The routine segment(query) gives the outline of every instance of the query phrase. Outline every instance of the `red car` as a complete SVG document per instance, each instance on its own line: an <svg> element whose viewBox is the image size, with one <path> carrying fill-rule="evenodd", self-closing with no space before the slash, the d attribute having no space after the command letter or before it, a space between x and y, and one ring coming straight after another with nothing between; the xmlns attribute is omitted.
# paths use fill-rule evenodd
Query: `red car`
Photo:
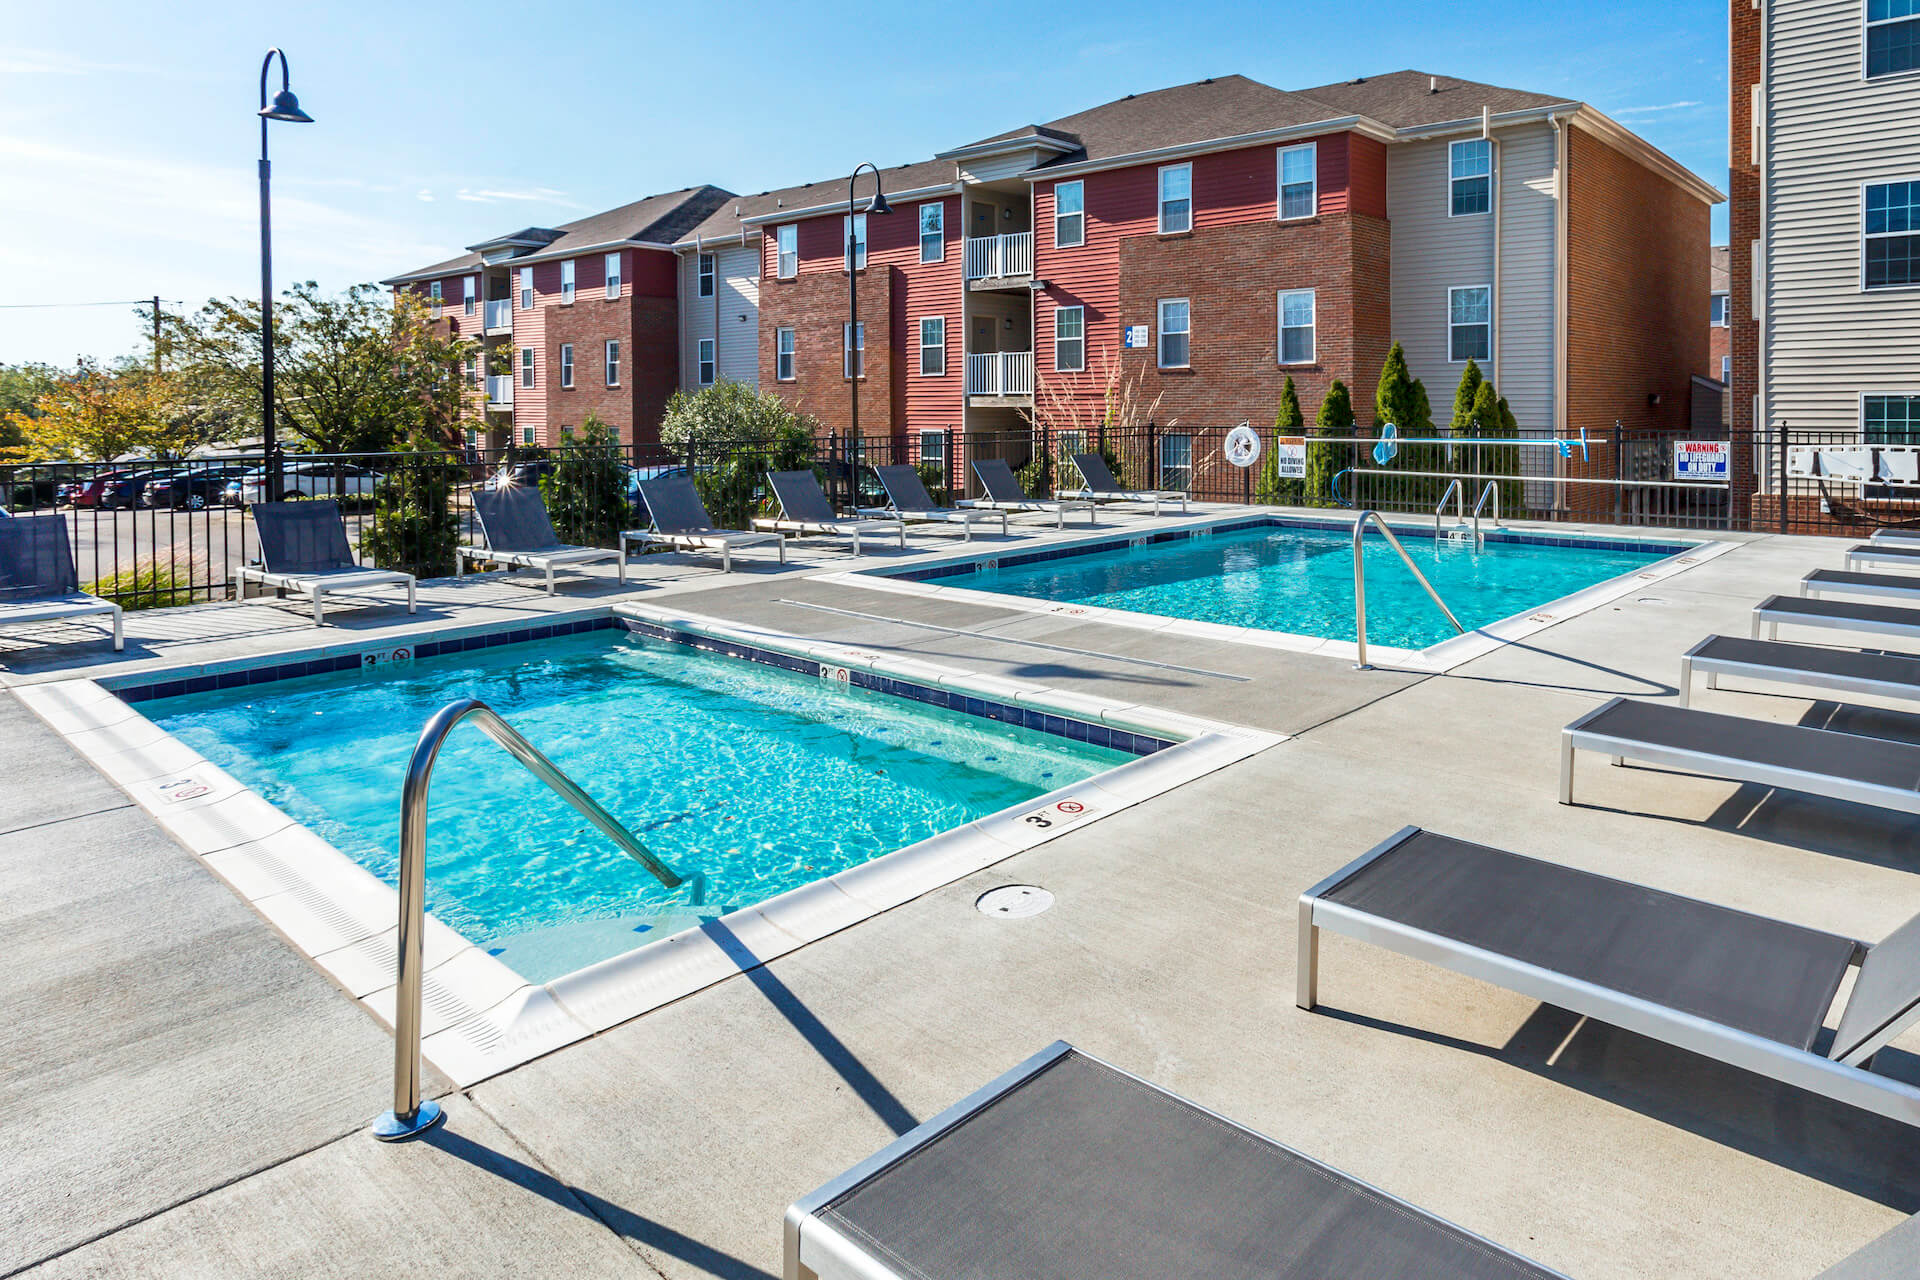
<svg viewBox="0 0 1920 1280"><path fill-rule="evenodd" d="M127 479L133 472L122 470L98 474L69 487L68 499L74 507L100 507L104 496L120 481Z"/></svg>

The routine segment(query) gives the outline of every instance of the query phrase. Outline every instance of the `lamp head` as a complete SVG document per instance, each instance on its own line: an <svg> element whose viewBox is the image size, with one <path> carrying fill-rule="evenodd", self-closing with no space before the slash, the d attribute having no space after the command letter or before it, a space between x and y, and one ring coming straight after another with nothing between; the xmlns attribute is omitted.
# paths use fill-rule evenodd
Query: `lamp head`
<svg viewBox="0 0 1920 1280"><path fill-rule="evenodd" d="M283 89L275 95L270 105L260 110L258 114L266 119L299 123L312 123L313 119L301 109L296 96L289 90Z"/></svg>
<svg viewBox="0 0 1920 1280"><path fill-rule="evenodd" d="M870 215L886 215L894 212L885 197L883 192L876 187L876 191L866 211Z"/></svg>

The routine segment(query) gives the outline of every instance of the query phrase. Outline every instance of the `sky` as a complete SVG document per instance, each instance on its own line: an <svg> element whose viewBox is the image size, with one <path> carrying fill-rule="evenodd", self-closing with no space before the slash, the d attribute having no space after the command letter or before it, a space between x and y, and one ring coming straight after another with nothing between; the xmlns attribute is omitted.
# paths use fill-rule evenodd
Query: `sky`
<svg viewBox="0 0 1920 1280"><path fill-rule="evenodd" d="M580 0L548 7L486 0L233 4L218 0L0 1L0 363L108 358L139 349L140 320L125 302L158 294L169 308L258 291L259 62L271 45L287 51L294 91L316 124L272 124L275 286L311 278L332 291L452 257L467 244L524 226L557 224L649 195L707 181L742 194L927 158L941 149L1136 93L1235 72L1286 89L1409 68L1590 102L1724 191L1727 165L1726 5L1702 0L1626 0L1603 6L1542 6L1535 0L1484 0L1470 9L1408 0L1295 0L1287 5L1198 0L1047 8L982 0L964 5L648 4ZM1725 205L1715 209L1714 240L1725 241Z"/></svg>

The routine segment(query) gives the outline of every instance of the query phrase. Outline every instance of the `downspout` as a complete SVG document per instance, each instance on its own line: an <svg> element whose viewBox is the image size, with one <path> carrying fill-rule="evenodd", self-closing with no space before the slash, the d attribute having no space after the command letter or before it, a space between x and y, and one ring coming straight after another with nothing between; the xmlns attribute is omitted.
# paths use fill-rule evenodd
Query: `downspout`
<svg viewBox="0 0 1920 1280"><path fill-rule="evenodd" d="M1553 397L1552 424L1555 438L1567 439L1568 329L1568 189L1569 127L1557 114L1548 118L1554 132L1555 162L1555 233L1553 313ZM1565 477L1565 461L1553 451L1555 475ZM1566 486L1556 485L1555 506L1563 506Z"/></svg>
<svg viewBox="0 0 1920 1280"><path fill-rule="evenodd" d="M1490 319L1491 330L1489 347L1492 379L1497 383L1504 375L1504 367L1500 357L1500 347L1503 334L1502 311L1504 294L1502 286L1503 266L1501 248L1502 179L1501 144L1492 135L1490 106L1482 105L1482 137L1489 141L1490 165L1490 204L1493 271L1491 280Z"/></svg>

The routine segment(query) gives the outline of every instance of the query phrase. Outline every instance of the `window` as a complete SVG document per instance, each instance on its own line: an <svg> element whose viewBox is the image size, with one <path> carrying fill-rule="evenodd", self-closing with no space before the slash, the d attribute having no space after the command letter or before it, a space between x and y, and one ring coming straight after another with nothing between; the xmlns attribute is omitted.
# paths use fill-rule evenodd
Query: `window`
<svg viewBox="0 0 1920 1280"><path fill-rule="evenodd" d="M715 379L715 339L700 339L698 343L698 385L704 387L711 386Z"/></svg>
<svg viewBox="0 0 1920 1280"><path fill-rule="evenodd" d="M520 433L521 443L524 446L532 446L536 444L536 436L534 427L530 426L523 426Z"/></svg>
<svg viewBox="0 0 1920 1280"><path fill-rule="evenodd" d="M479 386L478 359L477 355L471 355L466 358L465 365L465 381L470 388Z"/></svg>
<svg viewBox="0 0 1920 1280"><path fill-rule="evenodd" d="M1864 440L1870 444L1892 444L1911 445L1920 444L1920 394L1906 395L1867 395L1862 397Z"/></svg>
<svg viewBox="0 0 1920 1280"><path fill-rule="evenodd" d="M530 266L519 269L520 308L524 310L532 310L535 304L535 294L533 278L533 270Z"/></svg>
<svg viewBox="0 0 1920 1280"><path fill-rule="evenodd" d="M476 314L478 297L478 277L469 276L464 279L464 297L463 310L465 315L472 316Z"/></svg>
<svg viewBox="0 0 1920 1280"><path fill-rule="evenodd" d="M843 215L842 241L843 247L851 237L852 244L848 269L857 271L865 268L867 264L867 215L862 213L853 215Z"/></svg>
<svg viewBox="0 0 1920 1280"><path fill-rule="evenodd" d="M1491 290L1490 285L1448 289L1449 326L1449 360L1457 363L1471 359L1483 362L1491 357Z"/></svg>
<svg viewBox="0 0 1920 1280"><path fill-rule="evenodd" d="M713 297L715 293L715 255L701 252L698 256L698 297Z"/></svg>
<svg viewBox="0 0 1920 1280"><path fill-rule="evenodd" d="M924 376L942 376L945 372L945 340L944 317L923 317L920 321L920 373Z"/></svg>
<svg viewBox="0 0 1920 1280"><path fill-rule="evenodd" d="M605 254L605 297L611 301L621 297L621 257L619 252Z"/></svg>
<svg viewBox="0 0 1920 1280"><path fill-rule="evenodd" d="M442 301L443 293L442 282L436 280L430 283L430 300L431 318L438 319L442 314Z"/></svg>
<svg viewBox="0 0 1920 1280"><path fill-rule="evenodd" d="M1083 246L1085 239L1084 185L1082 181L1059 182L1055 187L1054 242L1056 248Z"/></svg>
<svg viewBox="0 0 1920 1280"><path fill-rule="evenodd" d="M776 332L776 379L782 381L792 381L795 377L795 330L791 328L778 328Z"/></svg>
<svg viewBox="0 0 1920 1280"><path fill-rule="evenodd" d="M1180 368L1189 366L1190 348L1190 307L1187 299L1161 299L1158 304L1159 335L1158 362L1161 368Z"/></svg>
<svg viewBox="0 0 1920 1280"><path fill-rule="evenodd" d="M851 378L864 377L865 324L861 323L856 325L843 324L844 376Z"/></svg>
<svg viewBox="0 0 1920 1280"><path fill-rule="evenodd" d="M1865 188L1864 251L1864 285L1867 289L1920 285L1920 180L1869 186Z"/></svg>
<svg viewBox="0 0 1920 1280"><path fill-rule="evenodd" d="M947 459L947 433L939 430L923 430L918 433L919 443L919 459L921 464L939 466L944 473Z"/></svg>
<svg viewBox="0 0 1920 1280"><path fill-rule="evenodd" d="M1728 295L1723 293L1715 293L1711 295L1710 318L1710 325L1714 327L1725 327L1728 323L1727 315L1728 311Z"/></svg>
<svg viewBox="0 0 1920 1280"><path fill-rule="evenodd" d="M561 301L563 305L571 305L575 297L576 279L575 260L569 259L561 261Z"/></svg>
<svg viewBox="0 0 1920 1280"><path fill-rule="evenodd" d="M1054 366L1056 371L1079 371L1085 369L1084 308L1079 306L1057 308L1054 312Z"/></svg>
<svg viewBox="0 0 1920 1280"><path fill-rule="evenodd" d="M1866 0L1866 43L1865 76L1872 78L1920 69L1920 0Z"/></svg>
<svg viewBox="0 0 1920 1280"><path fill-rule="evenodd" d="M1722 355L1720 363L1720 379L1723 384L1730 384L1730 375L1731 359L1730 355Z"/></svg>
<svg viewBox="0 0 1920 1280"><path fill-rule="evenodd" d="M1283 292L1278 293L1279 335L1279 364L1308 364L1313 362L1315 353L1315 292L1311 290Z"/></svg>
<svg viewBox="0 0 1920 1280"><path fill-rule="evenodd" d="M561 344L559 351L559 379L561 388L572 388L574 384L574 350L572 344Z"/></svg>
<svg viewBox="0 0 1920 1280"><path fill-rule="evenodd" d="M1484 138L1476 138L1450 143L1450 217L1488 213L1491 207L1491 140Z"/></svg>
<svg viewBox="0 0 1920 1280"><path fill-rule="evenodd" d="M1158 231L1163 234L1190 231L1192 223L1191 179L1191 164L1181 164L1164 167L1159 170L1159 214Z"/></svg>
<svg viewBox="0 0 1920 1280"><path fill-rule="evenodd" d="M936 263L944 260L944 202L934 202L919 205L919 260L923 263Z"/></svg>
<svg viewBox="0 0 1920 1280"><path fill-rule="evenodd" d="M776 273L778 279L793 279L797 272L797 226L793 224L779 226L776 231L777 261Z"/></svg>
<svg viewBox="0 0 1920 1280"><path fill-rule="evenodd" d="M1317 212L1317 143L1281 148L1278 153L1278 217L1282 220L1313 217Z"/></svg>
<svg viewBox="0 0 1920 1280"><path fill-rule="evenodd" d="M620 375L620 344L618 340L610 340L605 342L604 357L604 381L606 386L613 387L619 385Z"/></svg>
<svg viewBox="0 0 1920 1280"><path fill-rule="evenodd" d="M1185 491L1190 489L1192 480L1192 437L1185 434L1169 434L1160 436L1160 488Z"/></svg>
<svg viewBox="0 0 1920 1280"><path fill-rule="evenodd" d="M535 354L533 348L521 348L521 386L530 388L535 386Z"/></svg>

